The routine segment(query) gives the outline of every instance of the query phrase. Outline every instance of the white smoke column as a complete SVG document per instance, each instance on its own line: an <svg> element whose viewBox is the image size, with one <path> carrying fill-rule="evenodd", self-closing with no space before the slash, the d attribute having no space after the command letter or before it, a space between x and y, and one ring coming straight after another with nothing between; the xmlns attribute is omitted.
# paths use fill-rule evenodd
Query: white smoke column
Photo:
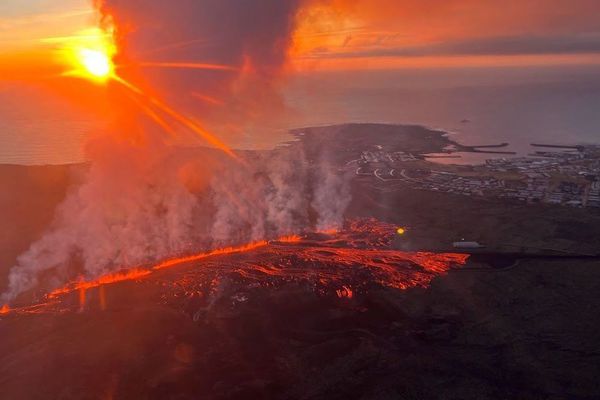
<svg viewBox="0 0 600 400"><path fill-rule="evenodd" d="M306 227L308 215L306 206L307 202L307 187L306 182L308 178L307 169L307 163L302 152L298 152L282 151L271 161L268 168L270 181L272 184L267 195L267 201L268 207L266 221L275 230L280 234L289 234Z"/></svg>
<svg viewBox="0 0 600 400"><path fill-rule="evenodd" d="M350 183L351 175L345 171L340 171L327 161L323 160L319 165L316 171L315 184L313 191L312 207L317 211L318 218L316 227L318 231L338 230L343 227L344 218L344 214L352 200Z"/></svg>
<svg viewBox="0 0 600 400"><path fill-rule="evenodd" d="M80 274L89 279L112 271L153 262L176 255L259 240L270 239L314 229L309 217L311 207L317 213L317 230L340 229L350 199L349 178L327 163L322 163L312 169L300 149L282 149L266 152L242 165L213 150L205 149L195 154L185 155L184 151L171 149L159 143L141 147L105 138L94 143L94 162L84 183L70 192L57 211L56 218L50 230L18 259L18 264L10 272L10 285L2 300L9 301L21 293L36 286L43 275L45 286L57 286ZM190 190L189 181L195 178L207 181L206 187L200 186L195 193Z"/></svg>
<svg viewBox="0 0 600 400"><path fill-rule="evenodd" d="M302 152L277 151L273 154L255 162L250 169L229 168L223 173L213 179L214 201L216 209L212 233L213 238L222 244L235 238L241 241L249 241L274 238L298 232L308 227L307 181L308 177L307 163Z"/></svg>
<svg viewBox="0 0 600 400"><path fill-rule="evenodd" d="M322 179L315 187L310 183L311 173L302 153L280 150L249 163L251 168L234 162L215 161L211 166L200 167L206 159L190 159L164 143L151 132L144 131L138 145L110 136L88 142L91 165L84 183L71 191L56 212L55 220L47 233L24 253L10 272L8 289L2 296L3 301L10 301L23 292L42 284L46 288L59 285L80 275L90 279L114 270L147 263L163 258L204 248L274 237L310 229L309 212L311 205L318 212L319 226L339 225L346 203L344 186L329 172L318 174ZM234 0L105 0L97 2L105 14L112 16L117 25L120 45L130 57L144 56L160 48L169 50L155 53L152 61L208 62L228 65L237 68L230 74L154 70L142 77L170 101L174 99L190 99L189 92L198 88L204 94L229 97L244 76L242 71L252 71L251 79L260 83L243 87L269 88L285 64L297 13L305 0L257 0L241 2ZM254 97L264 104L271 91L264 89ZM191 190L190 175L205 183L196 190ZM228 113L233 123L238 123L236 113ZM335 195L342 195L344 200L335 200Z"/></svg>
<svg viewBox="0 0 600 400"><path fill-rule="evenodd" d="M176 171L165 164L164 158L168 150L160 145L140 147L106 138L94 142L94 160L84 184L69 193L58 209L50 231L18 258L18 265L11 270L9 278L9 289L5 297L10 300L19 293L36 285L38 276L46 271L57 269L56 279L63 280L75 269L87 277L98 276L115 268L143 263L189 249L192 230L192 216L197 201L176 178Z"/></svg>

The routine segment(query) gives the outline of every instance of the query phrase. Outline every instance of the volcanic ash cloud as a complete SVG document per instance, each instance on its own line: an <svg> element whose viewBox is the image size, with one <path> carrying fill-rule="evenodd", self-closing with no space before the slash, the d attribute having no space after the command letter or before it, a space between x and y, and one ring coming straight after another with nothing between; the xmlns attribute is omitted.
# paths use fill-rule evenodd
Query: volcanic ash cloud
<svg viewBox="0 0 600 400"><path fill-rule="evenodd" d="M116 63L127 66L118 72L126 79L158 91L180 110L202 114L202 119L211 127L219 130L221 137L225 131L228 139L234 140L244 129L264 125L265 121L277 120L286 110L282 100L276 92L282 78L300 11L311 4L314 0L254 0L250 1L228 0L97 0L96 4L103 16L116 26L116 38L119 50ZM188 68L195 64L227 66L227 70L216 70ZM255 128L254 135L264 135L264 131Z"/></svg>

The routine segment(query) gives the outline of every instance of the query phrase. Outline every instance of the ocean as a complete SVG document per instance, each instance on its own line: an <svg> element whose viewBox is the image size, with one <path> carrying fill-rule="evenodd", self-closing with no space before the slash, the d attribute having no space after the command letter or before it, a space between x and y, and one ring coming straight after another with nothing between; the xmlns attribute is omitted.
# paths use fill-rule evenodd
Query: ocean
<svg viewBox="0 0 600 400"><path fill-rule="evenodd" d="M573 144L600 143L600 73L597 68L580 67L538 68L413 69L390 71L319 72L294 75L284 87L282 93L290 115L276 126L271 125L261 137L261 148L268 136L267 146L289 139L285 132L291 128L352 122L374 122L422 125L448 132L452 139L467 145L496 144L506 142L510 144L505 150L514 151L520 156L531 152L530 143ZM96 117L73 112L67 101L40 96L33 87L24 88L14 84L0 88L0 163L31 164L57 164L84 161L82 145L90 133L105 128L106 123ZM479 163L491 155L470 153L450 162L463 163ZM253 147L252 136L239 143L243 147ZM31 99L43 98L42 102Z"/></svg>
<svg viewBox="0 0 600 400"><path fill-rule="evenodd" d="M528 68L430 70L417 70L328 74L298 79L290 86L288 101L304 113L303 125L315 125L348 122L380 122L422 125L447 132L453 140L466 145L477 145L509 143L508 147L499 150L514 151L520 157L532 152L531 143L571 144L600 143L600 71L589 68L564 67L560 68ZM465 153L462 160L450 159L452 163L480 163L486 158L507 157L500 155Z"/></svg>

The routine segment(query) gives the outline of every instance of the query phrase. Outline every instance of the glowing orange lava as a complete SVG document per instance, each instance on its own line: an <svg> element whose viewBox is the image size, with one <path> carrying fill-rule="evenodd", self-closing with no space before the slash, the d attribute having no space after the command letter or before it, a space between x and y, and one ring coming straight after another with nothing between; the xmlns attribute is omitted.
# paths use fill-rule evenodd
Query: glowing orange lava
<svg viewBox="0 0 600 400"><path fill-rule="evenodd" d="M276 242L285 243L297 243L301 241L302 239L302 237L298 235L289 235L280 238L276 240Z"/></svg>
<svg viewBox="0 0 600 400"><path fill-rule="evenodd" d="M330 235L333 235L339 232L339 230L335 228L331 228L333 229L326 229L318 231L318 233Z"/></svg>
<svg viewBox="0 0 600 400"><path fill-rule="evenodd" d="M243 252L249 251L269 245L267 241L259 241L236 247L228 247L214 250L190 256L172 259L163 262L152 267L153 270L158 270L167 268L182 264L184 263L196 261L210 257L220 255L224 255Z"/></svg>
<svg viewBox="0 0 600 400"><path fill-rule="evenodd" d="M10 308L7 303L0 308L0 315L7 314L12 310Z"/></svg>
<svg viewBox="0 0 600 400"><path fill-rule="evenodd" d="M154 271L165 269L186 263L205 259L214 256L231 254L245 252L269 245L267 241L258 241L243 245L234 247L227 247L213 250L189 256L170 259L162 262L151 267L150 269L136 268L115 273L104 275L97 279L89 281L81 280L72 283L62 288L56 289L47 295L48 298L52 298L78 290L85 290L109 284L138 279L149 275ZM300 236L288 236L278 240L282 242L300 241ZM85 302L85 295L80 293L81 298L83 298L82 302Z"/></svg>
<svg viewBox="0 0 600 400"><path fill-rule="evenodd" d="M261 275L289 280L317 280L320 285L345 286L350 289L348 282L358 270L370 277L365 281L360 279L354 284L371 282L386 287L403 290L413 287L426 287L434 277L448 272L453 266L464 265L470 255L465 254L449 253L408 252L384 249L346 248L323 246L311 246L289 247L281 246L263 254L257 255L261 263L256 263L250 260L237 270L240 276L250 279L258 279Z"/></svg>
<svg viewBox="0 0 600 400"><path fill-rule="evenodd" d="M342 288L337 290L336 289L336 293L339 298L343 298L350 299L353 297L353 292L350 288L346 286L342 286Z"/></svg>
<svg viewBox="0 0 600 400"><path fill-rule="evenodd" d="M102 285L115 283L124 281L135 280L151 274L151 271L138 268L119 272L105 275L97 279L89 281L80 280L72 283L62 288L56 289L47 295L48 298L55 298L61 295L69 293L78 290L85 290L101 286Z"/></svg>
<svg viewBox="0 0 600 400"><path fill-rule="evenodd" d="M47 297L51 299L79 290L80 311L85 308L86 290L99 287L100 309L106 309L106 298L103 285L139 279L158 271L216 256L228 255L253 251L251 256L225 260L221 263L209 263L189 272L197 275L199 280L212 270L229 266L239 277L260 282L272 282L307 281L314 282L320 288L330 288L340 299L351 299L373 284L401 290L413 287L427 287L434 277L448 272L451 268L465 264L470 255L455 253L407 252L390 249L387 245L397 228L386 224L367 220L351 223L354 230L338 232L335 238L315 241L296 235L285 236L273 241L260 241L212 250L188 256L169 259L147 268L136 268L106 275L91 281L80 280L53 291ZM2 310L6 313L8 309L6 305ZM344 243L344 247L340 247L340 240Z"/></svg>

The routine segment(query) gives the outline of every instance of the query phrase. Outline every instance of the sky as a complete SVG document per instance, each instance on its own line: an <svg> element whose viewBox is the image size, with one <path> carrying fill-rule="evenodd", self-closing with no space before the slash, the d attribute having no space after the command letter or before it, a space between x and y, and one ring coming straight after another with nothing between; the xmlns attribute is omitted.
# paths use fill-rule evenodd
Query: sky
<svg viewBox="0 0 600 400"><path fill-rule="evenodd" d="M342 68L359 68L366 65L371 67L434 66L494 65L521 64L537 65L570 63L575 64L597 63L600 52L600 3L596 0L507 0L500 2L492 0L332 0L329 4L313 7L301 21L297 36L298 56L306 61L314 60L317 64Z"/></svg>
<svg viewBox="0 0 600 400"><path fill-rule="evenodd" d="M570 74L562 66L592 68L600 64L600 0L378 0L95 0L105 6L104 13L115 19L125 59L118 59L119 74L153 90L180 110L192 111L203 119L209 119L223 137L245 134L248 141L256 140L251 134L246 135L246 119L258 129L284 126L290 117L288 107L275 93L285 92L297 76L307 104L318 104L326 90L322 84L307 85L307 80L324 76L336 85L370 85L375 81L384 80L383 88L409 84L416 78L397 78L405 72L441 71L443 77L465 70L470 78L472 67L486 72L494 85L503 81L498 69L527 71L526 76L537 76L538 67L553 67L566 77ZM103 124L109 111L129 110L124 107L111 107L110 90L90 83L63 79L65 55L56 52L62 38L81 37L84 31L99 26L100 14L90 0L0 0L0 121L1 135L20 139L6 153L38 143L61 139L71 131L93 130L85 125L91 120ZM175 69L132 69L131 65L147 61L211 62L233 66L233 73ZM238 77L253 75L257 79L242 81ZM31 125L36 121L45 124L41 127ZM287 14L296 15L291 24ZM356 115L343 115L351 120Z"/></svg>
<svg viewBox="0 0 600 400"><path fill-rule="evenodd" d="M0 52L5 52L34 47L39 44L43 38L68 35L86 28L92 25L94 21L92 4L87 0L1 0L0 5Z"/></svg>
<svg viewBox="0 0 600 400"><path fill-rule="evenodd" d="M426 66L485 66L567 64L594 64L600 62L600 3L596 0L508 0L501 2L490 0L311 0L300 12L291 58L298 68L320 69L396 68ZM3 0L0 4L0 51L4 52L18 48L36 46L41 38L71 34L95 23L91 0Z"/></svg>

